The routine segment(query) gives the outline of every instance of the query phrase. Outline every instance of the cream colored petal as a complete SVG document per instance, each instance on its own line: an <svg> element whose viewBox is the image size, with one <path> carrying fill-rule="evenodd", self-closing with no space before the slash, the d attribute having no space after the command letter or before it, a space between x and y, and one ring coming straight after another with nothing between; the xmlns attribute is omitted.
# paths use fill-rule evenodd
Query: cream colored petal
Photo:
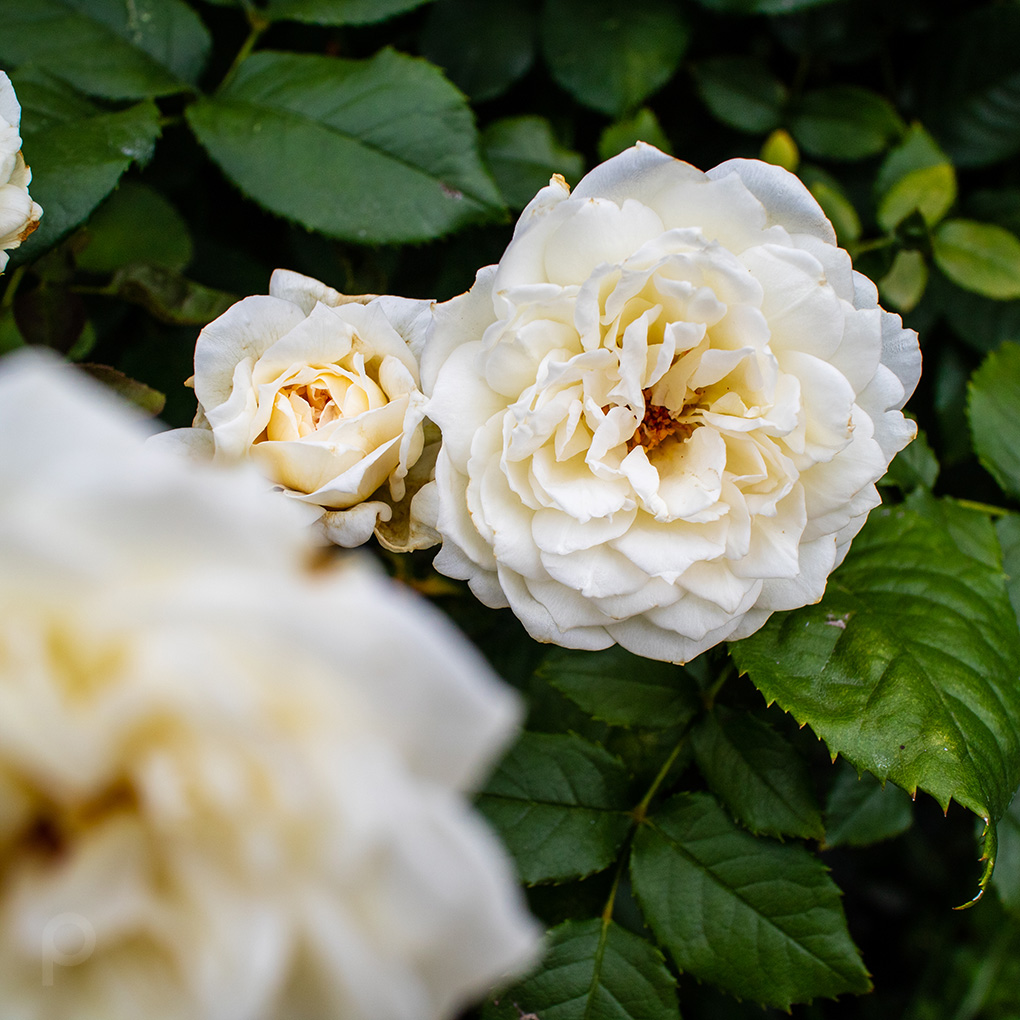
<svg viewBox="0 0 1020 1020"><path fill-rule="evenodd" d="M393 510L387 503L379 501L365 501L357 504L348 509L328 510L318 520L326 539L330 542L344 548L356 548L369 540L380 523L389 520Z"/></svg>
<svg viewBox="0 0 1020 1020"><path fill-rule="evenodd" d="M626 199L621 206L607 199L592 198L578 205L572 216L564 220L545 242L542 253L544 276L550 282L561 285L582 283L599 264L619 262L646 241L663 232L664 225L656 213L633 199ZM502 265L497 278L498 286L504 286Z"/></svg>
<svg viewBox="0 0 1020 1020"><path fill-rule="evenodd" d="M721 181L731 175L736 175L751 194L757 198L766 211L770 223L780 224L792 234L802 233L816 236L825 243L835 245L836 237L831 224L814 198L803 183L793 174L777 166L757 160L732 159L708 171L707 176L714 181Z"/></svg>
<svg viewBox="0 0 1020 1020"><path fill-rule="evenodd" d="M225 403L231 396L235 367L244 360L254 364L272 345L300 324L306 316L295 304L266 296L246 297L234 305L200 332L195 351L195 393L206 413Z"/></svg>
<svg viewBox="0 0 1020 1020"><path fill-rule="evenodd" d="M342 303L346 297L331 287L315 279L291 270L275 269L270 278L269 295L296 305L307 315L311 313L316 303L321 303L327 306L334 307Z"/></svg>
<svg viewBox="0 0 1020 1020"><path fill-rule="evenodd" d="M904 403L916 388L921 370L921 355L916 332L902 327L902 321L898 315L882 311L882 363L898 377L904 388ZM854 272L854 305L858 308L872 308L877 306L877 289L873 283L861 274Z"/></svg>
<svg viewBox="0 0 1020 1020"><path fill-rule="evenodd" d="M6 72L0 71L0 117L9 125L17 130L20 125L21 108L16 96L15 91Z"/></svg>
<svg viewBox="0 0 1020 1020"><path fill-rule="evenodd" d="M429 418L439 426L443 434L445 447L452 462L462 468L466 466L470 453L471 442L476 428L505 408L505 401L492 391L480 380L482 356L481 342L472 342L460 347L451 354L435 386L425 410Z"/></svg>
<svg viewBox="0 0 1020 1020"><path fill-rule="evenodd" d="M480 339L485 330L493 321L493 280L497 267L489 266L479 270L474 284L470 290L446 302L434 305L432 320L419 358L420 363L422 390L427 396L431 396L439 370L454 351L463 345Z"/></svg>

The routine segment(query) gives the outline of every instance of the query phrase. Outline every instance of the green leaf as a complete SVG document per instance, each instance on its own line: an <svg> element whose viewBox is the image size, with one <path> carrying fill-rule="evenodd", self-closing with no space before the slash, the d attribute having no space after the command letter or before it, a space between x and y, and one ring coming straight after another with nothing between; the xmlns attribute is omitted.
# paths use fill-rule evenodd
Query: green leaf
<svg viewBox="0 0 1020 1020"><path fill-rule="evenodd" d="M80 364L91 354L98 341L94 325L91 321L86 321L81 333L66 354L67 361L78 362L81 367L88 367ZM139 391L142 401L140 405L146 408L155 406L159 401L160 407L150 413L156 414L161 413L165 400L165 395L156 390L145 387L148 392L143 394Z"/></svg>
<svg viewBox="0 0 1020 1020"><path fill-rule="evenodd" d="M759 155L760 159L768 163L779 166L795 174L800 163L800 154L799 149L791 135L784 128L778 128L769 134L763 143Z"/></svg>
<svg viewBox="0 0 1020 1020"><path fill-rule="evenodd" d="M919 431L917 437L905 448L897 454L889 467L885 480L896 484L904 493L920 487L927 490L932 489L937 479L940 468L938 461L923 431Z"/></svg>
<svg viewBox="0 0 1020 1020"><path fill-rule="evenodd" d="M367 24L379 22L421 6L430 0L268 0L260 14L272 21L289 20L324 25Z"/></svg>
<svg viewBox="0 0 1020 1020"><path fill-rule="evenodd" d="M187 107L186 117L204 147L242 191L271 210L330 236L366 243L422 241L435 238L472 222L503 213L499 192L481 165L471 113L460 94L432 64L387 49L364 61L262 51L251 56L220 94Z"/></svg>
<svg viewBox="0 0 1020 1020"><path fill-rule="evenodd" d="M878 224L885 230L890 231L915 210L919 212L930 227L939 222L954 203L956 196L956 180L954 168L949 162L912 171L896 182L882 198L877 211Z"/></svg>
<svg viewBox="0 0 1020 1020"><path fill-rule="evenodd" d="M933 253L936 264L949 279L963 288L997 300L1020 299L1020 239L1010 231L996 225L961 219L953 219L942 222L933 237Z"/></svg>
<svg viewBox="0 0 1020 1020"><path fill-rule="evenodd" d="M820 839L824 834L821 815L807 764L794 748L767 724L746 713L733 713L720 706L705 715L692 730L691 735L697 764L709 787L745 827L756 833L778 836L787 835Z"/></svg>
<svg viewBox="0 0 1020 1020"><path fill-rule="evenodd" d="M929 40L920 72L924 87L921 92L923 120L940 141L956 165L964 167L984 166L1010 156L1020 149L1020 9L1012 5L982 6L961 17L943 22Z"/></svg>
<svg viewBox="0 0 1020 1020"><path fill-rule="evenodd" d="M833 3L838 0L697 0L704 8L724 13L747 14L771 14L771 15L792 13Z"/></svg>
<svg viewBox="0 0 1020 1020"><path fill-rule="evenodd" d="M883 163L876 181L876 192L879 197L877 219L883 230L891 231L916 209L930 227L943 218L955 201L957 192L955 170L943 152L920 124L913 124L902 141L891 151Z"/></svg>
<svg viewBox="0 0 1020 1020"><path fill-rule="evenodd" d="M11 352L25 346L26 341L17 324L12 309L3 307L0 311L0 356Z"/></svg>
<svg viewBox="0 0 1020 1020"><path fill-rule="evenodd" d="M911 799L907 793L892 783L883 784L868 772L859 776L853 767L843 763L828 796L825 815L825 844L830 848L842 845L866 846L897 836L909 827L913 819Z"/></svg>
<svg viewBox="0 0 1020 1020"><path fill-rule="evenodd" d="M479 808L501 835L516 863L521 879L527 883L554 882L583 877L606 868L612 863L633 822L628 810L628 776L620 761L598 746L573 735L524 733L502 762L479 799Z"/></svg>
<svg viewBox="0 0 1020 1020"><path fill-rule="evenodd" d="M237 300L235 296L222 291L206 287L187 279L174 270L154 265L132 264L122 268L115 273L108 289L108 293L142 306L158 320L169 324L203 326L220 315Z"/></svg>
<svg viewBox="0 0 1020 1020"><path fill-rule="evenodd" d="M770 703L774 701L825 740L831 752L908 790L925 789L945 808L953 798L988 821L1000 817L1020 779L1020 636L999 569L962 551L946 529L906 507L873 512L818 605L776 615L755 635L730 647L733 656Z"/></svg>
<svg viewBox="0 0 1020 1020"><path fill-rule="evenodd" d="M712 797L702 793L680 793L640 827L634 841L631 869L635 894L659 942L665 946L682 971L715 984L734 995L784 1009L796 1002L870 990L868 976L847 931L839 893L823 865L800 845L757 838L737 827Z"/></svg>
<svg viewBox="0 0 1020 1020"><path fill-rule="evenodd" d="M536 46L536 15L530 8L515 0L486 0L485 4L473 0L438 0L430 9L420 36L421 54L443 68L450 79L476 102L496 98L526 74L534 62Z"/></svg>
<svg viewBox="0 0 1020 1020"><path fill-rule="evenodd" d="M191 89L204 68L212 40L198 15L182 0L41 0L3 0L3 30L0 34L0 63L9 68L30 64L65 80L85 92L109 98L128 99L148 98Z"/></svg>
<svg viewBox="0 0 1020 1020"><path fill-rule="evenodd" d="M673 76L687 47L689 32L675 5L667 0L632 0L623 8L614 0L546 0L541 23L541 38L544 55L554 79L581 103L601 112L618 117L636 108Z"/></svg>
<svg viewBox="0 0 1020 1020"><path fill-rule="evenodd" d="M973 367L956 345L941 345L940 355L933 366L929 365L929 384L933 393L935 409L941 434L941 459L944 464L960 463L972 457L973 452L969 430L960 426L966 419L967 387ZM938 274L939 279L946 279Z"/></svg>
<svg viewBox="0 0 1020 1020"><path fill-rule="evenodd" d="M584 166L582 157L559 143L549 122L544 118L536 116L523 116L502 119L495 122L486 129L482 137L482 150L506 202L511 208L523 209L539 190L548 184L552 175L558 172L573 185L583 173Z"/></svg>
<svg viewBox="0 0 1020 1020"><path fill-rule="evenodd" d="M717 119L739 130L751 133L766 133L778 127L787 97L787 89L760 60L741 57L718 57L701 62L694 67L694 77L700 96Z"/></svg>
<svg viewBox="0 0 1020 1020"><path fill-rule="evenodd" d="M840 244L844 245L852 243L860 238L862 231L860 218L854 206L836 179L815 167L804 167L801 174L811 193L835 229Z"/></svg>
<svg viewBox="0 0 1020 1020"><path fill-rule="evenodd" d="M151 154L159 131L159 111L150 100L117 112L103 112L59 83L19 77L14 80L23 112L24 154L32 168L31 196L45 209L39 228L16 253L17 263L31 262L66 233L83 222L116 185L122 174L134 161L145 162Z"/></svg>
<svg viewBox="0 0 1020 1020"><path fill-rule="evenodd" d="M1020 498L1020 419L1017 414L1020 398L1020 344L1006 343L988 356L972 377L968 387L968 414L975 449L982 464L992 475L1003 491Z"/></svg>
<svg viewBox="0 0 1020 1020"><path fill-rule="evenodd" d="M1011 914L1020 917L1020 797L1016 796L998 826L998 854L996 868L991 882L998 893L1003 905Z"/></svg>
<svg viewBox="0 0 1020 1020"><path fill-rule="evenodd" d="M594 718L615 726L637 726L652 729L662 729L686 725L702 707L696 684L683 668L674 664L644 659L618 646L594 653L554 647L547 652L536 673Z"/></svg>
<svg viewBox="0 0 1020 1020"><path fill-rule="evenodd" d="M101 273L111 272L129 263L147 263L181 271L191 260L193 248L189 231L183 219L171 203L155 189L134 181L123 181L102 206L90 217L87 227L88 245L77 256L77 265L86 271Z"/></svg>
<svg viewBox="0 0 1020 1020"><path fill-rule="evenodd" d="M783 15L815 8L827 5L836 2L836 0L752 0L753 13L773 15Z"/></svg>
<svg viewBox="0 0 1020 1020"><path fill-rule="evenodd" d="M37 286L18 293L15 299L13 309L18 330L28 344L50 347L62 353L78 349L82 340L87 320L87 312L81 295L72 291L65 279L43 280Z"/></svg>
<svg viewBox="0 0 1020 1020"><path fill-rule="evenodd" d="M807 93L794 109L791 124L791 131L802 148L813 156L838 160L856 160L879 154L901 135L904 129L902 122L892 105L882 96L861 87L840 85Z"/></svg>
<svg viewBox="0 0 1020 1020"><path fill-rule="evenodd" d="M153 416L161 414L166 402L165 395L143 383L131 378L113 367L101 364L81 363L78 367L131 403Z"/></svg>
<svg viewBox="0 0 1020 1020"><path fill-rule="evenodd" d="M1006 585L1010 600L1016 615L1020 620L1020 514L1006 514L994 524L996 536L999 541L1003 567L1006 575Z"/></svg>
<svg viewBox="0 0 1020 1020"><path fill-rule="evenodd" d="M605 128L599 138L598 147L599 158L604 161L616 155L640 141L646 142L667 153L672 153L672 147L670 142L653 111L647 107L642 107L635 115L616 121Z"/></svg>
<svg viewBox="0 0 1020 1020"><path fill-rule="evenodd" d="M983 354L998 348L1005 341L1020 342L1020 301L1000 301L984 297L956 286L939 274L928 286L931 291L933 283L938 291L938 306L954 331L967 345Z"/></svg>
<svg viewBox="0 0 1020 1020"><path fill-rule="evenodd" d="M888 272L877 281L883 304L901 312L908 312L914 309L923 297L928 281L928 268L922 253L915 250L900 250L896 255Z"/></svg>
<svg viewBox="0 0 1020 1020"><path fill-rule="evenodd" d="M610 920L567 920L549 931L541 969L513 987L501 993L483 1009L482 1020L519 1020L528 1013L544 1020L680 1020L675 980L667 968L662 954L655 946Z"/></svg>
<svg viewBox="0 0 1020 1020"><path fill-rule="evenodd" d="M935 524L946 534L963 554L986 565L998 575L1002 569L1001 551L993 525L985 513L963 504L951 497L936 498L930 492L915 488L906 498L903 505Z"/></svg>

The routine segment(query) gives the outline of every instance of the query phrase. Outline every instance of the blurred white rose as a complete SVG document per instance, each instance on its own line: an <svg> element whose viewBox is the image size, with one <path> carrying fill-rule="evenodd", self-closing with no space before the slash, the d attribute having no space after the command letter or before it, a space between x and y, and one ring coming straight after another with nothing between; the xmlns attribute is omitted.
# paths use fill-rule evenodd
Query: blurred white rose
<svg viewBox="0 0 1020 1020"><path fill-rule="evenodd" d="M166 440L211 448L219 459L251 459L290 496L317 509L328 538L347 548L362 544L375 532L385 546L399 552L436 544L439 536L421 525L413 500L433 465L436 447L425 453L424 413L417 358L430 316L431 302L387 296L350 299L314 279L279 269L272 275L269 296L246 297L202 330L196 343L194 386L199 405L195 431L171 433Z"/></svg>
<svg viewBox="0 0 1020 1020"><path fill-rule="evenodd" d="M480 271L473 290L438 307L421 367L431 418L440 426L444 442L436 469L442 539L437 569L468 582L485 605L511 607L536 639L592 650L616 643L650 658L686 661L720 641L750 635L774 612L820 600L828 576L879 499L874 484L916 429L899 411L916 384L921 366L917 336L878 306L875 286L855 272L819 207L796 176L758 161L732 160L706 174L641 143L589 173L573 192L557 177L525 209L500 264Z"/></svg>
<svg viewBox="0 0 1020 1020"><path fill-rule="evenodd" d="M528 962L535 936L503 853L465 799L515 729L518 703L464 640L427 606L359 564L311 571L302 564L312 555L287 501L258 498L262 480L168 456L142 442L143 429L107 397L52 363L15 355L0 366L0 975L5 1015L23 1020L294 1020L420 1020L447 1017L505 973Z"/></svg>
<svg viewBox="0 0 1020 1020"><path fill-rule="evenodd" d="M17 248L37 227L43 210L29 195L28 186L31 181L31 173L21 152L22 141L19 133L21 109L8 76L0 70L0 273L4 270L9 259L6 250Z"/></svg>

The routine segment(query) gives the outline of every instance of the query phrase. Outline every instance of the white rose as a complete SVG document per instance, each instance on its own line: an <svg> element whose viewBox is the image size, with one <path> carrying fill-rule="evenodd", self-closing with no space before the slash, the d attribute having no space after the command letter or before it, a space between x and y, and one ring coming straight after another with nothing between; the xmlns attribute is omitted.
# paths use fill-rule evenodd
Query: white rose
<svg viewBox="0 0 1020 1020"><path fill-rule="evenodd" d="M747 636L773 612L815 602L878 498L874 484L916 429L899 411L916 384L921 366L916 334L878 307L875 286L854 271L821 210L796 176L755 160L732 160L706 174L641 143L589 173L573 192L557 177L526 207L500 265L482 269L471 291L438 307L422 364L429 416L440 426L444 442L436 468L442 546L435 565L450 576L466 579L485 605L511 607L536 639L591 650L617 643L646 657L685 662L721 640Z"/></svg>
<svg viewBox="0 0 1020 1020"><path fill-rule="evenodd" d="M31 198L28 191L31 173L21 152L20 121L21 109L8 76L0 70L0 273L4 270L9 259L6 250L17 248L37 227L43 211Z"/></svg>
<svg viewBox="0 0 1020 1020"><path fill-rule="evenodd" d="M54 363L15 355L0 366L0 981L5 1015L23 1020L273 1020L424 1020L450 1016L502 975L529 962L536 940L505 855L465 799L516 727L517 699L436 612L359 564L309 571L299 564L312 554L285 501L258 499L263 482L147 448L128 413Z"/></svg>
<svg viewBox="0 0 1020 1020"><path fill-rule="evenodd" d="M316 280L281 269L272 275L269 296L246 297L201 331L196 345L194 387L200 405L194 426L207 431L206 440L221 460L250 458L291 497L316 508L329 539L347 548L362 544L375 532L385 546L399 552L435 544L439 536L420 524L413 500L433 465L435 448L424 456L424 413L417 358L430 316L431 303L389 296L349 299ZM192 433L172 437L194 444L200 439Z"/></svg>

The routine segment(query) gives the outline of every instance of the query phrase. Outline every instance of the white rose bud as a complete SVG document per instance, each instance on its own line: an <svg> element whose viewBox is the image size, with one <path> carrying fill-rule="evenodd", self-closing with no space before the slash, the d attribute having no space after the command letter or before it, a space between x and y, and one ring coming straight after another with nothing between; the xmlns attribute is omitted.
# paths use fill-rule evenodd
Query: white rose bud
<svg viewBox="0 0 1020 1020"><path fill-rule="evenodd" d="M916 429L899 411L917 383L921 362L916 334L877 306L876 288L853 268L819 206L795 175L755 160L733 160L705 173L641 143L588 173L573 193L556 177L525 209L500 264L481 270L472 291L435 308L435 325L421 363L430 416L441 428L444 443L436 468L442 547L435 566L451 576L466 579L485 605L511 607L536 639L588 650L617 643L651 659L686 661L722 640L749 636L774 612L814 603L879 497L874 484Z"/></svg>
<svg viewBox="0 0 1020 1020"><path fill-rule="evenodd" d="M21 109L8 76L0 70L0 273L4 270L9 259L6 251L18 247L38 226L43 210L29 195L28 186L31 181L31 173L21 152L22 141L19 133Z"/></svg>
<svg viewBox="0 0 1020 1020"><path fill-rule="evenodd" d="M308 531L293 526L289 501L259 499L263 479L186 461L143 443L144 429L121 407L56 363L17 354L0 364L0 970L5 1015L23 1020L274 1020L438 1020L450 1017L495 981L529 962L537 939L506 857L465 797L516 730L518 700L438 613L359 563L308 571Z"/></svg>
<svg viewBox="0 0 1020 1020"><path fill-rule="evenodd" d="M425 452L424 397L420 390L417 358L431 314L431 302L387 296L350 299L314 279L279 269L272 276L269 296L246 297L202 330L196 343L194 386L199 405L195 428L207 430L206 437L180 432L168 434L168 441L211 446L219 460L251 459L291 497L314 508L329 539L345 547L359 546L375 534L386 547L399 552L435 544L439 537L422 523L413 500L431 472L437 445Z"/></svg>

